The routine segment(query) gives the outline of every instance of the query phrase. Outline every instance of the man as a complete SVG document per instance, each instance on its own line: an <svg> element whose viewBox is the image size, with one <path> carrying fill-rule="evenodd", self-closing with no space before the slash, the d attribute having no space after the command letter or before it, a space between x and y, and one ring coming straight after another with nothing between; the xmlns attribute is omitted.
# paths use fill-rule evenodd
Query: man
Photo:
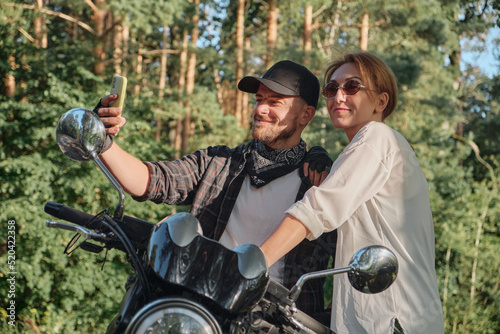
<svg viewBox="0 0 500 334"><path fill-rule="evenodd" d="M201 150L175 161L142 162L127 153L111 140L107 141L107 148L101 158L126 191L139 201L149 200L159 203L191 205L191 211L201 223L205 236L217 240L230 249L240 244L249 243L260 245L271 233L284 216L285 210L302 197L305 192L312 184L302 167L305 161L313 161L316 157L324 159L323 166L330 167L331 161L322 148L316 148L306 153L306 144L301 138L302 131L314 116L319 96L319 80L303 66L287 60L278 62L267 71L263 77L245 77L238 84L239 90L256 94L256 103L253 112L252 140L247 144L232 148L217 146ZM330 257L335 251L335 234L331 233L316 241L305 241L270 268L270 275L290 289L302 274L316 270L326 269ZM314 317L324 310L323 293L323 279L316 279L307 284L297 302L298 308ZM115 135L125 123L125 118L114 117L121 113L121 109L101 107L116 99L116 95L109 95L102 99L96 110L107 128L108 135ZM316 174L317 181L322 182L328 171Z"/></svg>

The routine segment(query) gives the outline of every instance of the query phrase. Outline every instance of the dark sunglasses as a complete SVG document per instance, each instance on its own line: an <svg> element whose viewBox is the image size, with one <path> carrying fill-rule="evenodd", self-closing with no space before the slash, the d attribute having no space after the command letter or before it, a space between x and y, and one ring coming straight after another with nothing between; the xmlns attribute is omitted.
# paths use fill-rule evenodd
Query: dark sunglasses
<svg viewBox="0 0 500 334"><path fill-rule="evenodd" d="M335 97L339 89L343 90L344 94L349 95L353 95L360 91L361 88L367 88L359 82L355 80L348 80L341 86L334 82L330 82L325 85L322 90L321 94L327 98L330 98Z"/></svg>

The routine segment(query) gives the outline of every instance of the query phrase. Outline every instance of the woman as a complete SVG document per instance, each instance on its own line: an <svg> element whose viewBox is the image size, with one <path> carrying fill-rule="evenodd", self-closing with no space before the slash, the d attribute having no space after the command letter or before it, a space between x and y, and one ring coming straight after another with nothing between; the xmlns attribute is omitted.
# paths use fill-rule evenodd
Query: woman
<svg viewBox="0 0 500 334"><path fill-rule="evenodd" d="M303 238L314 239L324 232L337 229L338 235L336 259L336 267L346 267L351 257L358 249L370 245L383 245L395 252L399 263L398 277L392 286L379 294L367 295L359 292L350 286L346 275L336 276L334 280L331 328L338 333L443 333L443 318L434 265L435 259L434 229L428 194L428 185L411 147L401 134L384 124L384 119L392 113L397 103L397 90L395 77L389 67L373 54L362 52L347 55L328 66L325 75L325 84L322 93L327 98L327 107L334 127L344 130L349 140L349 144L335 161L328 177L319 187L314 187L307 192L304 199L290 208L280 226L261 247L270 264L287 252Z"/></svg>

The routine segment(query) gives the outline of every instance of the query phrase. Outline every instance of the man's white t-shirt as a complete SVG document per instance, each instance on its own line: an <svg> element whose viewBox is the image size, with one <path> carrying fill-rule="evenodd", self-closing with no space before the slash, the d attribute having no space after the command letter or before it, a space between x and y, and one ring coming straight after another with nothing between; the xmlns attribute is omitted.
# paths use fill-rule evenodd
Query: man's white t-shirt
<svg viewBox="0 0 500 334"><path fill-rule="evenodd" d="M295 201L301 182L298 169L294 171L274 180L262 187L258 188L251 187L249 176L246 176L229 219L225 230L219 242L227 248L232 249L238 245L250 243L259 246L271 235L281 222L284 217L284 213ZM281 283L283 282L284 268L284 259L282 258L269 268L269 272L271 277Z"/></svg>
<svg viewBox="0 0 500 334"><path fill-rule="evenodd" d="M370 122L362 128L335 161L328 177L320 186L311 188L303 199L290 208L287 212L301 221L311 232L308 238L314 239L324 232L337 229L338 235L335 267L347 267L354 252L368 245L383 245L394 251L398 259L399 267L398 275L393 285L381 293L369 295L355 290L348 281L347 275L339 275L334 278L332 318L331 327L336 333L391 333L396 317L406 333L444 333L443 315L435 271L435 247L434 228L428 194L428 185L410 145L402 135L381 122Z"/></svg>

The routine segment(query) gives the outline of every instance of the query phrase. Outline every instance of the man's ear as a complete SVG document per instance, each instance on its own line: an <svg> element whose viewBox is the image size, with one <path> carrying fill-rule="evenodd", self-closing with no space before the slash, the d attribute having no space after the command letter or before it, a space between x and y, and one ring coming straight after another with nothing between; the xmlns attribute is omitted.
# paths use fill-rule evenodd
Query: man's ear
<svg viewBox="0 0 500 334"><path fill-rule="evenodd" d="M375 110L373 110L377 113L382 113L385 109L389 101L389 95L385 92L381 93L376 96L376 103Z"/></svg>
<svg viewBox="0 0 500 334"><path fill-rule="evenodd" d="M306 125L311 121L315 114L316 110L313 106L307 105L306 105L302 114L300 123L305 126Z"/></svg>

